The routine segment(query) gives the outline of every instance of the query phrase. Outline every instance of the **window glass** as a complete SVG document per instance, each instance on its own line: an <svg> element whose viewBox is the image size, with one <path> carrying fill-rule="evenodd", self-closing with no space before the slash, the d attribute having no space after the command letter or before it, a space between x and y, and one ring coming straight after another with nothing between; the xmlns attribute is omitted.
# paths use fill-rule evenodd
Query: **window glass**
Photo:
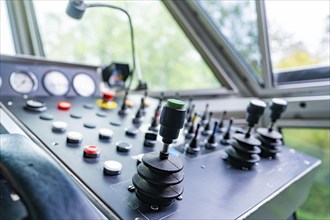
<svg viewBox="0 0 330 220"><path fill-rule="evenodd" d="M0 26L0 53L3 54L14 55L15 53L15 49L14 47L12 35L9 21L8 17L8 13L6 5L6 1L0 1Z"/></svg>
<svg viewBox="0 0 330 220"><path fill-rule="evenodd" d="M308 198L306 202L298 209L297 214L297 219L330 219L330 214L329 210L330 204L330 173L329 169L330 165L330 129L296 129L286 128L282 129L284 140L286 145L321 159L322 163L319 168L317 172L315 181Z"/></svg>
<svg viewBox="0 0 330 220"><path fill-rule="evenodd" d="M129 11L134 27L135 41L138 58L144 78L151 90L167 90L200 89L219 88L220 84L195 48L181 30L160 1L103 1L105 3L117 5ZM81 20L75 20L67 16L65 12L67 1L34 1L35 8L46 57L52 59L100 65L115 62L131 63L131 54L130 35L128 21L126 15L118 11L107 8L88 8ZM86 3L94 3L91 1L86 1ZM93 1L98 3L102 1Z"/></svg>
<svg viewBox="0 0 330 220"><path fill-rule="evenodd" d="M329 41L330 43L330 1L319 0L309 1L302 0L280 1L269 1L265 1L267 17L270 48L273 72L275 73L275 78L277 78L276 74L283 72L280 82L288 81L297 81L306 79L329 78L330 48ZM308 72L298 71L303 69L308 70ZM314 76L310 76L307 74L314 74Z"/></svg>
<svg viewBox="0 0 330 220"><path fill-rule="evenodd" d="M258 77L259 81L262 81L262 72L260 46L258 40L259 37L258 32L258 25L255 1L245 1L237 0L225 1L203 0L197 0L198 3L205 12L222 35L226 38L229 43L238 53L238 57L241 58L242 63L245 64L251 74Z"/></svg>

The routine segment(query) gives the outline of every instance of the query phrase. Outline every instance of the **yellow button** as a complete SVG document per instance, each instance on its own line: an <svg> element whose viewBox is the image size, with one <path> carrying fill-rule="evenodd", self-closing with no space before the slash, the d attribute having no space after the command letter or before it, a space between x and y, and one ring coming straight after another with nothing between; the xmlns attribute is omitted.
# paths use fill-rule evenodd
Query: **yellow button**
<svg viewBox="0 0 330 220"><path fill-rule="evenodd" d="M104 109L113 109L117 108L118 104L116 102L112 101L107 101L109 102L102 100L104 99L98 99L96 102L98 106Z"/></svg>

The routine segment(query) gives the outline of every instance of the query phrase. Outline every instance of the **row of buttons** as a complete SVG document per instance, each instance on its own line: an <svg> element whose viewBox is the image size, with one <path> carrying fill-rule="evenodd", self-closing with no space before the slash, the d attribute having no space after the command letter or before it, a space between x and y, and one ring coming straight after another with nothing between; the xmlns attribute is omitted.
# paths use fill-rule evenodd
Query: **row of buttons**
<svg viewBox="0 0 330 220"><path fill-rule="evenodd" d="M105 175L119 175L121 172L123 167L121 163L117 161L111 160L107 160L109 161L105 161L103 165L103 171ZM100 156L101 149L98 147L93 145L89 145L84 147L84 157L89 158L96 158Z"/></svg>
<svg viewBox="0 0 330 220"><path fill-rule="evenodd" d="M121 172L123 167L121 163L117 161L111 160L109 160L104 162L103 167L103 171L105 175L119 175ZM98 146L92 145L88 145L84 147L83 156L86 158L96 158L100 157L101 151L101 150ZM72 144L78 144L82 142L83 137L81 133L72 131L67 133L67 143ZM132 147L132 145L125 142L118 142L117 141L116 146L117 151L122 152L128 152ZM112 136L113 132L109 129L104 128L99 130L99 136L100 138L110 140ZM54 122L53 124L53 129L54 127L54 123L57 128L57 129L62 128L67 126L68 125L64 122ZM59 127L57 126L60 125Z"/></svg>
<svg viewBox="0 0 330 220"><path fill-rule="evenodd" d="M27 110L39 112L44 112L38 117L43 120L50 121L55 119L54 115L48 112L45 112L47 109L46 104L41 101L33 100L28 100L25 107ZM123 166L120 162L112 160L108 160L103 163L103 169L104 175L117 175L121 173ZM96 159L100 157L101 152L101 148L97 146L93 145L86 145L83 150L83 156L88 159ZM80 145L83 140L83 135L76 131L69 131L66 135L66 142L70 145ZM63 121L54 121L52 124L52 131L55 133L62 133L66 132L68 127L68 123ZM102 141L111 141L114 133L113 131L107 128L100 128L98 132L99 138ZM132 145L128 143L124 142L118 142L115 144L117 152L128 152L132 149ZM57 103L57 109L63 111L69 111L72 106L70 102L65 101L61 101ZM140 130L138 128L130 128L126 130L126 136L136 136ZM109 100L112 97L103 97L102 101L98 100L99 101L98 106L102 108L103 105L107 105L110 104L105 102L105 98ZM95 123L85 122L83 125L84 127L93 129L97 126ZM81 119L83 116L80 114L74 113L70 113L70 118ZM104 118L108 116L107 112L100 112L96 112L96 116ZM90 104L83 104L84 109L94 109L96 105ZM111 125L115 126L119 126L122 124L119 122L110 122Z"/></svg>

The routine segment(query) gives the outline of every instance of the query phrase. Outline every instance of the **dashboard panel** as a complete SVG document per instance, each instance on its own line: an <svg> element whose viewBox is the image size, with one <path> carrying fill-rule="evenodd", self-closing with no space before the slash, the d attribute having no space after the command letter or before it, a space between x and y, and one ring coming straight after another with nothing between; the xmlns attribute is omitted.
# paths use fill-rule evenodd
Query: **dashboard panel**
<svg viewBox="0 0 330 220"><path fill-rule="evenodd" d="M228 118L219 119L210 113L208 109L216 108L212 102L202 107L203 111L194 112L189 101L183 103L176 101L164 101L130 92L124 96L110 91L101 93L99 89L100 80L95 67L73 64L53 62L44 60L8 57L1 58L1 77L3 81L1 88L1 111L5 113L1 115L1 126L8 130L8 120L3 120L5 114L36 143L56 160L77 183L91 201L107 218L136 219L243 219L288 218L301 205L308 195L316 169L320 163L318 159L294 150L277 140L270 143L276 145L275 155L259 157L260 151L257 146L243 150L238 156L260 158L252 167L235 167L228 158L228 153L247 145L237 146L232 143L249 130L245 127L234 123ZM142 175L143 163L147 168L156 178L147 183L148 193L158 198L162 192L166 196L174 192L167 193L169 186L178 195L167 205L158 205L141 196L140 191L147 188L142 187L134 180L137 174ZM25 90L25 80L19 80L18 87L24 84L23 88L17 92L11 87L10 76L15 71L32 72L35 77L36 90ZM172 135L173 123L177 130L179 119L172 116L164 116L160 111L169 108L171 113L179 108L186 113L184 127L178 134L178 138L168 145L164 144L164 135ZM174 168L156 168L146 162L147 157L164 151L166 146L172 164L176 164ZM169 182L173 181L172 174L177 185L182 183L182 193ZM55 79L55 84L49 83L46 76L51 73ZM252 109L257 106L250 106L246 110L255 121ZM87 87L87 91L80 83L75 82L77 75ZM170 173L170 181L161 173ZM163 130L165 125L171 127L167 133ZM169 170L178 170L182 173L173 174ZM251 128L251 137L258 136ZM258 105L265 105L260 101L253 101ZM165 186L166 191L158 190ZM45 76L47 83L43 87ZM176 165L182 163L183 168ZM193 119L188 116L194 115ZM155 120L158 116L160 121Z"/></svg>

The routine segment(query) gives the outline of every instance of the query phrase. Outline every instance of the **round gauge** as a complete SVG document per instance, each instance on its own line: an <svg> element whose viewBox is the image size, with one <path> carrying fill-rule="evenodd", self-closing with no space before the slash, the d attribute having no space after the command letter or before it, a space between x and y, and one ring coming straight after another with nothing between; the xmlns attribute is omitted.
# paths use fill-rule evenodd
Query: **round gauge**
<svg viewBox="0 0 330 220"><path fill-rule="evenodd" d="M43 79L43 84L46 90L52 95L56 96L60 96L64 95L68 92L69 88L69 81L67 77L61 72L57 71L51 71L47 73L46 74Z"/></svg>
<svg viewBox="0 0 330 220"><path fill-rule="evenodd" d="M81 96L83 96L85 97L93 95L96 89L96 87L95 82L92 77L84 73L78 73L73 79L73 87L76 92Z"/></svg>
<svg viewBox="0 0 330 220"><path fill-rule="evenodd" d="M31 72L21 71L16 71L10 74L10 84L13 89L17 92L23 94L27 94L31 92L36 90L37 86L37 79L35 75Z"/></svg>

